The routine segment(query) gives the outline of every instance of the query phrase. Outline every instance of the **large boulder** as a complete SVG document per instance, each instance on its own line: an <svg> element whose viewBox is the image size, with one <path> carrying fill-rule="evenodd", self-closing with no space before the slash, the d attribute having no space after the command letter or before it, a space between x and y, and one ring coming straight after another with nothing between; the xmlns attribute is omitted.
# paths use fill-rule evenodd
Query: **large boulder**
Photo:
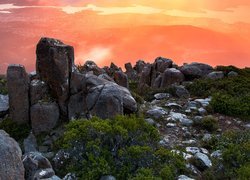
<svg viewBox="0 0 250 180"><path fill-rule="evenodd" d="M91 114L99 117L103 119L110 118L115 116L119 114L130 113L134 113L137 109L137 103L126 88L116 85L118 84L112 83L107 83L109 84L100 85L89 89L86 100L88 110Z"/></svg>
<svg viewBox="0 0 250 180"><path fill-rule="evenodd" d="M161 87L162 88L168 87L170 85L174 84L178 84L182 82L183 80L184 82L184 75L178 70L174 68L170 68L165 70L162 76Z"/></svg>
<svg viewBox="0 0 250 180"><path fill-rule="evenodd" d="M74 63L74 51L73 47L65 44L59 40L55 39L47 38L42 38L37 45L36 53L37 55L36 67L36 71L38 74L41 80L47 83L54 98L56 98L59 104L62 116L67 117L67 101L69 97L69 86L70 78L72 70L72 66Z"/></svg>
<svg viewBox="0 0 250 180"><path fill-rule="evenodd" d="M1 130L0 131L0 160L1 158L0 167L0 179L5 180L24 180L24 168L21 157L22 156L22 152L18 144L13 138L9 137L9 136L5 131Z"/></svg>
<svg viewBox="0 0 250 180"><path fill-rule="evenodd" d="M9 97L9 102L11 119L15 122L19 124L24 124L29 122L29 84L30 80L28 75L26 72L24 67L20 65L10 65L7 70L7 82Z"/></svg>
<svg viewBox="0 0 250 180"><path fill-rule="evenodd" d="M84 92L80 92L71 96L70 97L68 105L68 115L69 120L81 118L86 118L87 116L87 107L85 102L86 96Z"/></svg>
<svg viewBox="0 0 250 180"><path fill-rule="evenodd" d="M9 107L9 96L7 95L1 95L0 93L0 118L2 118L8 113Z"/></svg>
<svg viewBox="0 0 250 180"><path fill-rule="evenodd" d="M224 73L221 71L215 71L210 73L207 75L207 79L208 78L213 80L220 79L224 78Z"/></svg>
<svg viewBox="0 0 250 180"><path fill-rule="evenodd" d="M203 77L207 75L208 74L213 71L213 67L209 65L202 63L192 63L190 64L186 64L181 67L180 70L185 76L187 80L191 80L197 78Z"/></svg>
<svg viewBox="0 0 250 180"><path fill-rule="evenodd" d="M36 134L38 134L42 132L48 132L54 128L57 124L59 120L59 110L58 106L55 102L51 103L47 103L43 102L44 103L38 103L32 106L31 105L30 113L32 128L33 132Z"/></svg>

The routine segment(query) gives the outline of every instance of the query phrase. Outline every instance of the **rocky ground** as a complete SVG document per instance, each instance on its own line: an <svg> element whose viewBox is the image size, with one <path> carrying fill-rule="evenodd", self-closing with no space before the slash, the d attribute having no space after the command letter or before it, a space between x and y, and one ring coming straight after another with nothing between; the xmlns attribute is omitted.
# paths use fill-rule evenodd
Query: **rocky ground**
<svg viewBox="0 0 250 180"><path fill-rule="evenodd" d="M64 44L58 40L46 38L42 38L37 45L37 71L28 74L22 65L10 65L6 77L1 77L0 86L0 130L0 156L2 161L0 165L0 179L49 179L53 180L62 179L68 180L77 178L75 172L64 172L65 177L56 176L57 171L70 155L61 148L58 140L64 136L65 126L70 121L81 118L90 119L94 116L104 119L113 118L117 115L137 114L144 117L145 121L156 128L160 134L159 145L169 150L174 154L180 154L185 160L185 165L188 170L185 174L178 174L174 179L184 180L193 179L204 179L204 172L215 167L214 162L222 158L222 149L213 149L209 143L214 139L220 139L226 131L235 131L248 132L250 127L249 119L230 116L215 112L211 105L212 93L202 97L194 96L187 88L197 79L208 79L212 81L225 78L233 78L239 76L238 72L232 70L227 72L218 70L206 64L198 63L185 64L181 66L175 65L172 60L161 57L156 58L152 64L139 60L134 67L129 63L125 64L126 72L112 63L109 67L100 68L92 61L88 61L82 66L74 66L73 47ZM115 179L113 175L102 174L101 180L111 180ZM16 140L10 138L6 131Z"/></svg>

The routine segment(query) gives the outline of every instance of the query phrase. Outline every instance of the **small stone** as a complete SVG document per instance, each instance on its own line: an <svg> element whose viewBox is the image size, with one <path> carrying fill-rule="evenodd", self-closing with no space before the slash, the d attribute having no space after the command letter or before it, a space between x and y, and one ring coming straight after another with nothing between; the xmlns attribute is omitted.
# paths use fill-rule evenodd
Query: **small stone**
<svg viewBox="0 0 250 180"><path fill-rule="evenodd" d="M222 154L222 151L221 150L218 150L214 151L211 155L211 157L216 158L221 158Z"/></svg>
<svg viewBox="0 0 250 180"><path fill-rule="evenodd" d="M167 98L171 97L170 96L170 94L166 93L158 93L154 95L155 99L160 100Z"/></svg>
<svg viewBox="0 0 250 180"><path fill-rule="evenodd" d="M247 124L243 126L246 127L244 128L250 129L250 123Z"/></svg>
<svg viewBox="0 0 250 180"><path fill-rule="evenodd" d="M199 152L197 153L196 153L194 157L195 157L195 158L198 162L198 164L197 164L199 168L204 169L202 170L212 167L212 163L211 161L206 154L204 154Z"/></svg>
<svg viewBox="0 0 250 180"><path fill-rule="evenodd" d="M178 176L177 180L195 180L185 175L181 175L179 176Z"/></svg>
<svg viewBox="0 0 250 180"><path fill-rule="evenodd" d="M148 118L144 120L149 124L152 125L156 124L155 123L155 121L153 120L154 119Z"/></svg>
<svg viewBox="0 0 250 180"><path fill-rule="evenodd" d="M205 110L202 106L201 108L198 109L199 114L203 116L207 114L206 108Z"/></svg>
<svg viewBox="0 0 250 180"><path fill-rule="evenodd" d="M113 176L110 175L106 176L102 176L100 180L115 180L117 179Z"/></svg>
<svg viewBox="0 0 250 180"><path fill-rule="evenodd" d="M164 105L170 108L181 109L182 107L182 106L176 103L168 103Z"/></svg>
<svg viewBox="0 0 250 180"><path fill-rule="evenodd" d="M156 107L158 106L155 107L151 109L146 112L147 115L154 118L154 119L158 119L163 118L166 114L167 116L167 111L164 109L160 107Z"/></svg>
<svg viewBox="0 0 250 180"><path fill-rule="evenodd" d="M167 123L167 125L166 126L170 128L175 127L176 127L176 124L174 123Z"/></svg>
<svg viewBox="0 0 250 180"><path fill-rule="evenodd" d="M198 147L186 147L186 152L191 152L189 153L195 154L201 151L200 150Z"/></svg>
<svg viewBox="0 0 250 180"><path fill-rule="evenodd" d="M204 148L200 148L202 153L207 154L209 154L209 151L208 150Z"/></svg>
<svg viewBox="0 0 250 180"><path fill-rule="evenodd" d="M211 134L204 134L203 139L202 137L202 141L208 142L207 141L211 140L212 136Z"/></svg>
<svg viewBox="0 0 250 180"><path fill-rule="evenodd" d="M187 118L184 118L180 119L180 124L184 126L192 126L193 122L193 121Z"/></svg>
<svg viewBox="0 0 250 180"><path fill-rule="evenodd" d="M238 73L234 71L230 71L227 75L229 77L234 77L238 76Z"/></svg>

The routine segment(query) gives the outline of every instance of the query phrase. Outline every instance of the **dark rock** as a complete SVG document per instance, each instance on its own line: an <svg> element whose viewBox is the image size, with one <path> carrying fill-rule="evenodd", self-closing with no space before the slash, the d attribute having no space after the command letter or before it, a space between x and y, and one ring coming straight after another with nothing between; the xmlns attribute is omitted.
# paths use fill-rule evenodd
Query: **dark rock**
<svg viewBox="0 0 250 180"><path fill-rule="evenodd" d="M87 108L85 100L86 96L83 92L80 92L76 94L71 96L69 100L68 106L68 110L69 120L81 118L86 118Z"/></svg>
<svg viewBox="0 0 250 180"><path fill-rule="evenodd" d="M99 179L102 180L115 180L117 179L113 176L109 175L105 176L103 176Z"/></svg>
<svg viewBox="0 0 250 180"><path fill-rule="evenodd" d="M216 79L220 79L224 78L224 73L221 71L216 71L209 73L207 76L207 78L215 80Z"/></svg>
<svg viewBox="0 0 250 180"><path fill-rule="evenodd" d="M135 66L134 69L136 70L137 74L143 73L142 72L143 70L145 65L147 64L142 60L138 60L140 61L137 61Z"/></svg>
<svg viewBox="0 0 250 180"><path fill-rule="evenodd" d="M153 82L154 83L151 83L153 88L160 88L161 86L162 81L163 77L162 79L162 74L158 76Z"/></svg>
<svg viewBox="0 0 250 180"><path fill-rule="evenodd" d="M114 80L118 85L128 88L128 78L126 74L121 71L115 71L114 74Z"/></svg>
<svg viewBox="0 0 250 180"><path fill-rule="evenodd" d="M41 153L37 152L31 152L29 153L24 155L23 158L23 163L25 170L25 179L27 180L31 180L35 179L35 176L37 176L37 173L43 171L41 170L45 171L52 168L51 164L48 159L43 156L42 155ZM54 171L53 170L49 170L50 173L48 173L52 176L55 174L50 172Z"/></svg>
<svg viewBox="0 0 250 180"><path fill-rule="evenodd" d="M161 87L162 88L168 87L169 85L181 83L183 80L184 82L184 75L178 70L174 68L169 68L171 69L166 69L163 74L162 76Z"/></svg>
<svg viewBox="0 0 250 180"><path fill-rule="evenodd" d="M238 76L238 73L234 71L230 71L227 75L229 77L234 77Z"/></svg>
<svg viewBox="0 0 250 180"><path fill-rule="evenodd" d="M36 66L36 70L41 80L47 83L50 88L53 97L55 97L58 101L62 117L67 117L67 100L69 96L69 89L70 91L69 83L72 70L72 66L74 63L74 50L72 46L67 45L60 41L55 39L45 38L41 38L37 46L36 52L37 56Z"/></svg>
<svg viewBox="0 0 250 180"><path fill-rule="evenodd" d="M37 103L38 103L38 101L43 99L44 98L48 95L48 87L45 83L45 82L35 79L36 80L32 80L30 84L30 104L33 105Z"/></svg>
<svg viewBox="0 0 250 180"><path fill-rule="evenodd" d="M163 73L167 68L171 68L173 63L174 62L170 59L169 59L162 57L157 57L155 60L154 64L153 65L155 71Z"/></svg>
<svg viewBox="0 0 250 180"><path fill-rule="evenodd" d="M20 65L11 65L8 67L7 74L7 82L9 97L9 102L11 119L15 122L21 124L28 123L29 121L29 82L30 82L28 74L26 72L24 67Z"/></svg>
<svg viewBox="0 0 250 180"><path fill-rule="evenodd" d="M0 130L0 157L1 161L0 166L0 179L5 180L24 180L24 168L21 157L22 156L22 152L18 144L13 138L9 137L9 135L5 132L6 131Z"/></svg>
<svg viewBox="0 0 250 180"><path fill-rule="evenodd" d="M37 143L36 138L33 134L34 133L30 133L28 137L26 139L25 138L23 143L24 147L24 152L27 153L32 152L36 152L38 148L38 147Z"/></svg>
<svg viewBox="0 0 250 180"><path fill-rule="evenodd" d="M132 63L126 63L125 65L126 73L125 71L126 75L127 73L128 79L135 81L137 81L138 78L137 73L133 68L131 64Z"/></svg>
<svg viewBox="0 0 250 180"><path fill-rule="evenodd" d="M146 64L148 65L145 65L141 73L141 75L139 81L139 87L142 91L144 87L150 87L151 85L151 81L152 65L150 64Z"/></svg>
<svg viewBox="0 0 250 180"><path fill-rule="evenodd" d="M78 93L84 89L85 87L85 75L82 74L78 72L72 72L71 75L70 87L70 91L71 95L74 94Z"/></svg>
<svg viewBox="0 0 250 180"><path fill-rule="evenodd" d="M97 66L95 62L91 61L86 61L82 68L81 68L80 72L82 73L86 73L92 71L94 75L98 75L97 76L104 73L105 71Z"/></svg>
<svg viewBox="0 0 250 180"><path fill-rule="evenodd" d="M115 82L114 79L112 79L109 75L105 74L102 74L97 77L100 78L104 79L108 81Z"/></svg>
<svg viewBox="0 0 250 180"><path fill-rule="evenodd" d="M30 115L31 119L32 129L35 134L38 134L42 132L48 132L54 128L57 124L59 120L59 110L58 106L55 102L53 103L38 103L32 106L30 110Z"/></svg>
<svg viewBox="0 0 250 180"><path fill-rule="evenodd" d="M9 96L7 95L1 95L0 93L0 118L2 118L8 113L9 107Z"/></svg>
<svg viewBox="0 0 250 180"><path fill-rule="evenodd" d="M203 77L207 75L213 71L213 68L209 65L201 63L190 63L192 64L187 64L181 67L180 71L184 74L187 79L190 80L197 78Z"/></svg>

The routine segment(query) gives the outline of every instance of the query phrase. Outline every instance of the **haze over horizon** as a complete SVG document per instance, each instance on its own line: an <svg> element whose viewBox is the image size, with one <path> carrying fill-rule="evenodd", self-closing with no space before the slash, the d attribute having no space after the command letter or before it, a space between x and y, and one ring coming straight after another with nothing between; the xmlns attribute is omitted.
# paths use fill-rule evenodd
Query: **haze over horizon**
<svg viewBox="0 0 250 180"><path fill-rule="evenodd" d="M87 60L93 60L100 66L109 65L112 61L119 66L123 67L125 62L131 62L133 65L137 60L142 59L148 62L152 62L156 57L160 56L171 58L175 63L179 64L193 62L202 62L210 64L213 66L220 65L233 65L239 67L250 67L250 1L246 0L227 0L227 2L222 2L214 0L159 0L156 2L151 2L144 0L126 0L122 1L114 0L107 1L99 0L1 0L0 5L0 22L1 26L0 31L1 46L0 53L0 73L5 73L8 64L23 64L29 72L35 69L36 54L35 53L36 45L41 37L50 37L59 39L75 48L75 64L82 64Z"/></svg>

